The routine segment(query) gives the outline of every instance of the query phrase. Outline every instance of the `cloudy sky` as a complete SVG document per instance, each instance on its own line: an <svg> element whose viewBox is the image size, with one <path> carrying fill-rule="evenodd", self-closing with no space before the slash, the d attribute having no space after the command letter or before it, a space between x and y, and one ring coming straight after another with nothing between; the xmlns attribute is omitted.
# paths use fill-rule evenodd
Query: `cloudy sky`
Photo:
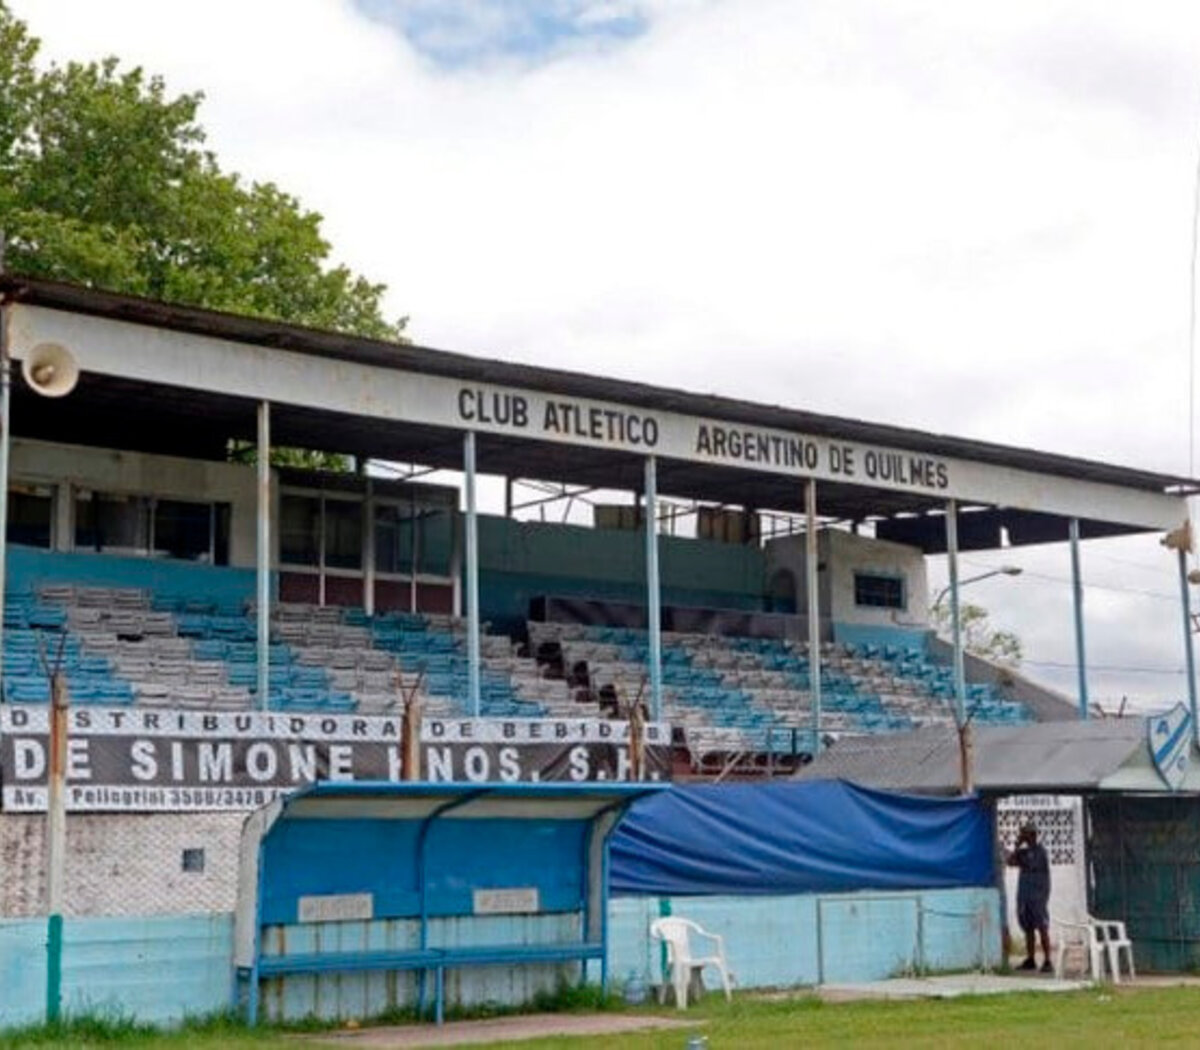
<svg viewBox="0 0 1200 1050"><path fill-rule="evenodd" d="M136 0L8 0L56 60L115 54L165 76L172 90L204 90L203 121L224 167L285 186L322 214L339 258L390 287L390 311L410 315L413 338L428 345L625 377L1170 471L1188 471L1189 272L1200 117L1200 4L1181 2L823 0L212 0L199 6ZM1110 705L1127 696L1155 702L1185 695L1177 587L1171 559L1150 539L1084 545L1092 692ZM971 595L1024 637L1030 672L1069 687L1073 655L1066 547L970 556L964 574L1013 561L1026 573L974 585Z"/></svg>

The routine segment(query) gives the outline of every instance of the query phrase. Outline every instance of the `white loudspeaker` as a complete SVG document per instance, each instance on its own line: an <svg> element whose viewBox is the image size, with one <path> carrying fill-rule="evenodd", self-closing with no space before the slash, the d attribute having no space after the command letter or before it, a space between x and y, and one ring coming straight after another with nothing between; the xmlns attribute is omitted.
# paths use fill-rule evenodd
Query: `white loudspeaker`
<svg viewBox="0 0 1200 1050"><path fill-rule="evenodd" d="M1193 539L1190 519L1180 526L1166 534L1160 541L1161 545L1169 549L1182 551L1190 553L1193 549Z"/></svg>
<svg viewBox="0 0 1200 1050"><path fill-rule="evenodd" d="M70 393L78 382L79 368L73 354L64 346L57 343L45 342L36 345L22 361L22 373L26 382L35 392L47 397L61 397Z"/></svg>

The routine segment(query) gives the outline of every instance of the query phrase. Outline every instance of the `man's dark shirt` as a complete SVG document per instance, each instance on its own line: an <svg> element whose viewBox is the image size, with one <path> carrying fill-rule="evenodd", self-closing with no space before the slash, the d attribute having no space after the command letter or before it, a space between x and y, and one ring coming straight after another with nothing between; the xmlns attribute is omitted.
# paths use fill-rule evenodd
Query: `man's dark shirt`
<svg viewBox="0 0 1200 1050"><path fill-rule="evenodd" d="M1050 894L1050 869L1047 853L1039 843L1019 845L1015 851L1016 865L1019 869L1018 890L1017 896L1018 902L1048 902Z"/></svg>

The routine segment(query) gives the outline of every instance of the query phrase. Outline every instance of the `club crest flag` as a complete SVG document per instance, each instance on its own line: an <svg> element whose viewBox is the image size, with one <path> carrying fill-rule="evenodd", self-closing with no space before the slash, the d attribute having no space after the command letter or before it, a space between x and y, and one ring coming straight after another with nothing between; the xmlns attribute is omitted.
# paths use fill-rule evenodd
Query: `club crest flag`
<svg viewBox="0 0 1200 1050"><path fill-rule="evenodd" d="M1180 788L1187 772L1192 740L1192 717L1188 708L1181 702L1167 712L1147 717L1147 732L1149 749L1154 766L1165 783L1174 791Z"/></svg>

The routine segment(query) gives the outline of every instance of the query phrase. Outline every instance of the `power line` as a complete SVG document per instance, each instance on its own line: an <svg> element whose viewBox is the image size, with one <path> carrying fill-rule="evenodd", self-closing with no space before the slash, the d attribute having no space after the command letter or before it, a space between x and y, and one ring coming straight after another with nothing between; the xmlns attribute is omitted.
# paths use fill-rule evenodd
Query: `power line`
<svg viewBox="0 0 1200 1050"><path fill-rule="evenodd" d="M1098 665L1088 664L1087 668L1088 672L1175 675L1181 676L1186 674L1186 668L1145 667L1114 665ZM1049 668L1074 670L1078 664L1072 661L1051 661L1022 658L1022 665L1026 665Z"/></svg>
<svg viewBox="0 0 1200 1050"><path fill-rule="evenodd" d="M1175 602L1179 601L1179 595L1144 589L1085 581L1083 585L1085 589L1106 591L1148 597ZM1023 568L1021 576L1042 581L1071 586L1073 582L1070 578ZM985 568L990 567L987 563L970 559L960 559L963 563Z"/></svg>

